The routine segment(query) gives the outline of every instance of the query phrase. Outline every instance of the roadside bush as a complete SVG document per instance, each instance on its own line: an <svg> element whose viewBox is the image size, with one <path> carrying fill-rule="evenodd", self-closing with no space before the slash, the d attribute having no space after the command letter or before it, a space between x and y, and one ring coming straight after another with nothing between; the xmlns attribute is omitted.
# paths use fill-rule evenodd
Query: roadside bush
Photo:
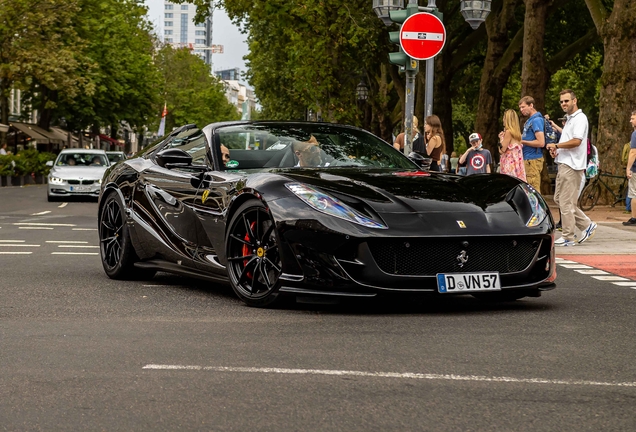
<svg viewBox="0 0 636 432"><path fill-rule="evenodd" d="M11 176L13 173L13 169L11 165L11 161L13 160L13 156L11 155L0 155L0 176Z"/></svg>
<svg viewBox="0 0 636 432"><path fill-rule="evenodd" d="M32 173L45 176L49 173L51 167L46 166L46 162L50 160L55 160L56 156L55 154L47 152L40 152L35 149L27 149L20 152L14 159L16 163L16 167L15 171L20 172L14 175L29 175Z"/></svg>

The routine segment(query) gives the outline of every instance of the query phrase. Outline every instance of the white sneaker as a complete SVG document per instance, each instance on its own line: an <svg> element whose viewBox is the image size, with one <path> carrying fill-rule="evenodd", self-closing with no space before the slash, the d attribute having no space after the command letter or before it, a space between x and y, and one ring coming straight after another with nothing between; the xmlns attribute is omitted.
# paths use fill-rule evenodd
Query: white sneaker
<svg viewBox="0 0 636 432"><path fill-rule="evenodd" d="M567 240L563 237L558 238L560 239L555 240L555 246L565 247L570 246L575 246L576 244L576 242L575 241Z"/></svg>
<svg viewBox="0 0 636 432"><path fill-rule="evenodd" d="M581 239L577 242L580 244L593 237L595 233L596 229L598 225L594 222L591 222L590 224L582 233Z"/></svg>

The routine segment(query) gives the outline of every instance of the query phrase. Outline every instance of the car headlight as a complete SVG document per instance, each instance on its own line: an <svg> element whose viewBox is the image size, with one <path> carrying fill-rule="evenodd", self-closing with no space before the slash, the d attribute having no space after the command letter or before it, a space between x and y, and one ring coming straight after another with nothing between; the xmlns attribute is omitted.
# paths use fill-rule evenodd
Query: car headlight
<svg viewBox="0 0 636 432"><path fill-rule="evenodd" d="M97 183L100 184L102 184L102 179L100 179L102 178L98 179Z"/></svg>
<svg viewBox="0 0 636 432"><path fill-rule="evenodd" d="M526 184L519 185L527 197L530 205L531 214L529 218L526 222L526 227L533 227L538 225L544 220L547 215L547 206L545 202L538 192Z"/></svg>
<svg viewBox="0 0 636 432"><path fill-rule="evenodd" d="M317 211L370 228L387 229L388 227L383 224L378 222L363 215L359 212L351 208L341 201L335 198L317 190L307 185L298 183L289 183L284 185L293 193L308 205Z"/></svg>
<svg viewBox="0 0 636 432"><path fill-rule="evenodd" d="M63 179L58 177L50 176L49 179L49 183L54 184L61 184L65 181Z"/></svg>

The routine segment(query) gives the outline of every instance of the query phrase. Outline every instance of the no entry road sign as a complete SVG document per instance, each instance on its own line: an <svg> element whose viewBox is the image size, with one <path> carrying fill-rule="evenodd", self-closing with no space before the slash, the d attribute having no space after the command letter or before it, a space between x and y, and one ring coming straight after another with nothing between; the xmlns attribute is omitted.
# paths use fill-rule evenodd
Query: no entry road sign
<svg viewBox="0 0 636 432"><path fill-rule="evenodd" d="M442 49L445 43L446 37L446 33L445 28L441 20L432 14L423 12L414 14L407 18L404 22L400 30L400 44L405 53L412 58L418 60L427 60L437 55Z"/></svg>

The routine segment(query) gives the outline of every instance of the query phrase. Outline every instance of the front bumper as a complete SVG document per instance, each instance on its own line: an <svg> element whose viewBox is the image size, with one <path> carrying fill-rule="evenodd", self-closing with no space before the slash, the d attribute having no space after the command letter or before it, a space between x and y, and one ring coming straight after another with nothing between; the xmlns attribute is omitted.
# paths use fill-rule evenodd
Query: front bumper
<svg viewBox="0 0 636 432"><path fill-rule="evenodd" d="M48 187L48 192L49 196L99 196L101 183L97 180L85 180L74 180L72 184L67 181L60 183L53 183L49 182Z"/></svg>
<svg viewBox="0 0 636 432"><path fill-rule="evenodd" d="M502 290L517 290L542 289L541 285L554 280L554 248L551 234L545 233L539 235L451 237L388 238L357 239L344 235L322 233L309 239L308 233L292 230L283 233L285 247L284 273L281 278L281 292L334 295L371 296L380 293L438 293L437 273L452 273L499 272ZM467 252L468 262L461 266L457 258L463 250ZM291 261L292 265L285 265Z"/></svg>

